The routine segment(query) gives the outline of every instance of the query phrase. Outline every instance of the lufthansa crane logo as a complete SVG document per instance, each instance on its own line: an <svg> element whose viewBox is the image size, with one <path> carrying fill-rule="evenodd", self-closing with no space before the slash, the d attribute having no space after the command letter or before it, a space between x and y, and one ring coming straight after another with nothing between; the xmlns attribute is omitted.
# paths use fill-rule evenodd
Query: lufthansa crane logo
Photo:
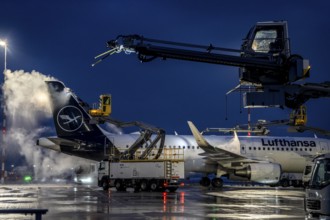
<svg viewBox="0 0 330 220"><path fill-rule="evenodd" d="M83 117L82 113L77 107L73 106L64 106L58 113L57 118L57 122L60 128L65 131L69 132L73 132L77 130L82 126L83 122Z"/></svg>

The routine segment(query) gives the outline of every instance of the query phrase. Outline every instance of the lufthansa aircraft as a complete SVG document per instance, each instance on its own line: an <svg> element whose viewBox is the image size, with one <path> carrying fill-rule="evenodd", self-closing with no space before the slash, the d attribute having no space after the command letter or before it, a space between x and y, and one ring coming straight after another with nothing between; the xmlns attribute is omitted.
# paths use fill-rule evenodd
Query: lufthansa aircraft
<svg viewBox="0 0 330 220"><path fill-rule="evenodd" d="M252 136L239 136L235 133L231 136L202 135L197 129L192 122L187 122L193 134L194 135L165 135L164 149L180 149L184 152L185 170L185 177L188 178L194 173L216 174L216 177L211 181L206 176L202 179L201 184L207 186L211 184L215 187L221 187L222 183L221 176L226 176L230 179L234 179L241 178L252 181L271 185L277 183L280 179L282 173L302 173L305 166L310 159L320 154L330 152L330 140L319 138ZM90 123L91 117L88 113L88 106L72 92L62 82L56 81L48 81L48 85L53 104L53 113L57 136L53 137L41 138L37 141L37 145L68 154L96 161L100 161L106 159L108 150L119 154L127 149L138 139L140 135L136 133L128 134L115 134L104 130L97 123Z"/></svg>

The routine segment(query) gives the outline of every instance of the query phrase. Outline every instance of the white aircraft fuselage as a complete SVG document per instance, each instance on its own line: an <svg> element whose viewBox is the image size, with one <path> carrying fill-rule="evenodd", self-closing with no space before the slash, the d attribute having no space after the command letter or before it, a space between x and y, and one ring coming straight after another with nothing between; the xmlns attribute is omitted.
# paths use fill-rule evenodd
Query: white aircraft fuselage
<svg viewBox="0 0 330 220"><path fill-rule="evenodd" d="M282 168L282 172L297 173L302 173L308 161L318 155L330 152L330 143L329 139L317 138L289 137L252 136L238 136L240 144L236 146L230 143L234 136L226 136L210 135L204 137L212 146L242 155L242 156L252 160L263 161L280 164ZM204 153L203 149L196 143L194 136L190 135L166 135L164 148L178 149L182 149L184 154L185 166L185 172L187 177L192 172L216 172L216 167L212 165L207 165L205 158L199 154ZM119 135L117 134L105 133L108 138L114 141L114 143L120 151L123 151L133 144L139 135L137 134L125 134ZM232 160L225 163L226 167L231 167Z"/></svg>

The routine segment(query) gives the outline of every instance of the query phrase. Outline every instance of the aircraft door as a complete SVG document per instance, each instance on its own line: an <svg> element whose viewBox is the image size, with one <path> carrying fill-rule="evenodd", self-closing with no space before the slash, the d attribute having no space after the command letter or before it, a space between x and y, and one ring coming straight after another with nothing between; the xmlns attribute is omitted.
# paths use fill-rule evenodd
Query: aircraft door
<svg viewBox="0 0 330 220"><path fill-rule="evenodd" d="M320 144L320 153L324 154L325 153L330 153L330 148L327 142L325 142L321 141Z"/></svg>

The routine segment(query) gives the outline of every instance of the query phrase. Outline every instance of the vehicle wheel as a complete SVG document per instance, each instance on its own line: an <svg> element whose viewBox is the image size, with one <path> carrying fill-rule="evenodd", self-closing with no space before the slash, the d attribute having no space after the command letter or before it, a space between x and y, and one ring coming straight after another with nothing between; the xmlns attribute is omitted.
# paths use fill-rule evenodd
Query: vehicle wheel
<svg viewBox="0 0 330 220"><path fill-rule="evenodd" d="M107 179L104 179L102 182L102 186L103 190L107 191L109 188L109 183Z"/></svg>
<svg viewBox="0 0 330 220"><path fill-rule="evenodd" d="M158 185L157 181L153 180L150 182L150 190L152 191L156 191L158 187Z"/></svg>
<svg viewBox="0 0 330 220"><path fill-rule="evenodd" d="M289 185L289 180L287 179L283 179L281 182L281 186L284 187L288 187Z"/></svg>
<svg viewBox="0 0 330 220"><path fill-rule="evenodd" d="M148 181L146 180L141 180L140 185L141 191L147 191L148 189Z"/></svg>
<svg viewBox="0 0 330 220"><path fill-rule="evenodd" d="M120 180L116 180L115 183L115 187L117 190L118 191L125 191L125 188L122 181Z"/></svg>
<svg viewBox="0 0 330 220"><path fill-rule="evenodd" d="M207 187L209 186L211 182L209 178L207 177L203 177L200 182L200 185Z"/></svg>
<svg viewBox="0 0 330 220"><path fill-rule="evenodd" d="M141 188L140 183L136 182L138 183L135 183L134 188L134 192L139 192Z"/></svg>
<svg viewBox="0 0 330 220"><path fill-rule="evenodd" d="M211 183L214 188L222 188L223 184L223 182L221 178L213 178Z"/></svg>
<svg viewBox="0 0 330 220"><path fill-rule="evenodd" d="M168 187L169 192L175 192L178 188L179 187Z"/></svg>

